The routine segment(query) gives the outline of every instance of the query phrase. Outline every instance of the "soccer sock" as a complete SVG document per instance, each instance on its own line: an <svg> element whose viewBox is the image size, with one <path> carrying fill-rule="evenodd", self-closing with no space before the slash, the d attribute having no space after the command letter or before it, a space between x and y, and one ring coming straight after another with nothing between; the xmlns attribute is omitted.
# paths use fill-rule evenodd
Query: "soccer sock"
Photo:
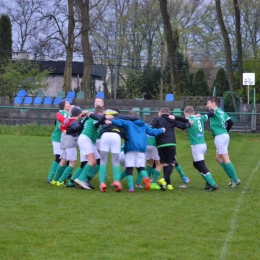
<svg viewBox="0 0 260 260"><path fill-rule="evenodd" d="M121 172L120 176L120 180L121 182L123 178L124 179L126 176L126 170L125 169Z"/></svg>
<svg viewBox="0 0 260 260"><path fill-rule="evenodd" d="M137 177L135 183L135 184L140 185L142 178L142 173L141 172L143 171L141 171L137 173Z"/></svg>
<svg viewBox="0 0 260 260"><path fill-rule="evenodd" d="M173 170L174 166L172 165L168 165L163 167L164 169L164 178L167 184L171 184L170 177L171 174Z"/></svg>
<svg viewBox="0 0 260 260"><path fill-rule="evenodd" d="M134 189L134 182L133 175L126 175L126 178L129 190L130 189Z"/></svg>
<svg viewBox="0 0 260 260"><path fill-rule="evenodd" d="M96 164L88 174L87 172L87 178L89 181L97 174L100 169L100 165L98 164Z"/></svg>
<svg viewBox="0 0 260 260"><path fill-rule="evenodd" d="M93 167L91 165L87 164L86 164L83 169L81 173L78 178L80 181L85 181L87 180L87 176L90 171L91 171Z"/></svg>
<svg viewBox="0 0 260 260"><path fill-rule="evenodd" d="M149 178L148 174L146 170L143 170L139 172L143 180L144 177L145 178Z"/></svg>
<svg viewBox="0 0 260 260"><path fill-rule="evenodd" d="M53 178L55 174L57 167L59 164L58 162L54 161L53 162L50 169L47 179L51 181Z"/></svg>
<svg viewBox="0 0 260 260"><path fill-rule="evenodd" d="M58 181L59 179L62 175L67 166L68 165L62 166L59 164L57 167L56 172L54 177L54 181Z"/></svg>
<svg viewBox="0 0 260 260"><path fill-rule="evenodd" d="M231 163L233 162L230 162L225 165L231 179L235 182L239 179L238 178L233 164Z"/></svg>
<svg viewBox="0 0 260 260"><path fill-rule="evenodd" d="M148 165L146 166L146 170L147 172L149 177L153 176L152 175L152 173L153 167L152 167Z"/></svg>
<svg viewBox="0 0 260 260"><path fill-rule="evenodd" d="M229 173L225 163L223 162L220 163L220 164L229 178L231 178L230 174Z"/></svg>
<svg viewBox="0 0 260 260"><path fill-rule="evenodd" d="M72 176L71 179L71 180L75 181L74 180L79 177L83 169L80 167L78 167Z"/></svg>
<svg viewBox="0 0 260 260"><path fill-rule="evenodd" d="M153 178L152 183L157 183L158 179L160 175L160 172L158 170L154 169L153 172Z"/></svg>
<svg viewBox="0 0 260 260"><path fill-rule="evenodd" d="M99 182L101 183L105 182L106 178L106 165L100 165L99 176Z"/></svg>
<svg viewBox="0 0 260 260"><path fill-rule="evenodd" d="M71 173L72 175L72 172L74 168L70 166L67 166L62 175L59 179L59 182L63 182L68 178Z"/></svg>
<svg viewBox="0 0 260 260"><path fill-rule="evenodd" d="M208 172L207 174L201 174L204 180L212 187L216 186L216 184L211 174L211 173Z"/></svg>
<svg viewBox="0 0 260 260"><path fill-rule="evenodd" d="M120 176L121 178L120 173L120 166L112 166L113 174L113 180L116 181L120 181Z"/></svg>
<svg viewBox="0 0 260 260"><path fill-rule="evenodd" d="M175 168L179 174L181 178L183 177L187 177L186 176L181 166L178 164Z"/></svg>

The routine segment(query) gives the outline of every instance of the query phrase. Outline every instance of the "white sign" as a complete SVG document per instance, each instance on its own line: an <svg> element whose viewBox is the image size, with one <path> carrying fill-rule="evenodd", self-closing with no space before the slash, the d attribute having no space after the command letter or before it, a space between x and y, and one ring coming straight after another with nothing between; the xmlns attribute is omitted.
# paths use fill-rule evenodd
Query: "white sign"
<svg viewBox="0 0 260 260"><path fill-rule="evenodd" d="M96 92L104 92L104 84L103 86L104 81L102 80L95 80L95 88Z"/></svg>
<svg viewBox="0 0 260 260"><path fill-rule="evenodd" d="M250 85L255 85L255 73L243 73L243 85L249 86Z"/></svg>

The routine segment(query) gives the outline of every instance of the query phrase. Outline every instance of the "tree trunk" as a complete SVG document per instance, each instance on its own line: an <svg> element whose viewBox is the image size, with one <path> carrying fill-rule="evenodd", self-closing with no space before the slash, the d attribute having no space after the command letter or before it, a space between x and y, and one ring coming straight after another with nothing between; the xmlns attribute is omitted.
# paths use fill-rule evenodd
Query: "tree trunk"
<svg viewBox="0 0 260 260"><path fill-rule="evenodd" d="M235 90L235 82L232 67L232 54L230 42L227 30L226 29L223 18L222 13L220 0L215 0L216 5L216 9L218 21L221 31L222 36L224 41L225 52L226 60L226 67L227 73L230 89L233 93ZM237 112L237 107L235 97L236 96L232 95L232 99L235 111Z"/></svg>
<svg viewBox="0 0 260 260"><path fill-rule="evenodd" d="M159 0L160 2L160 9L163 21L164 30L166 41L168 53L168 62L169 60L171 79L172 92L174 95L176 91L177 77L176 79L177 71L177 62L175 56L176 58L176 45L174 42L173 34L170 22L170 19L167 8L167 0Z"/></svg>
<svg viewBox="0 0 260 260"><path fill-rule="evenodd" d="M81 91L85 92L86 98L91 98L91 92L92 76L91 78L92 72L92 66L93 62L90 44L89 41L90 19L89 21L89 0L84 1L82 0L76 0L78 6L79 6L81 14L81 40L83 56L84 66L83 75L81 83Z"/></svg>
<svg viewBox="0 0 260 260"><path fill-rule="evenodd" d="M75 42L74 35L74 31L75 25L74 14L73 5L74 1L72 0L68 0L68 43L66 46L66 57L64 73L64 91L66 92L71 91L71 86L72 70L73 54L74 40Z"/></svg>
<svg viewBox="0 0 260 260"><path fill-rule="evenodd" d="M242 48L241 31L241 27L240 10L238 0L234 0L233 3L234 1L235 19L236 38L237 49L238 63L238 68L240 89L244 88L243 87L243 65L242 52L243 52Z"/></svg>

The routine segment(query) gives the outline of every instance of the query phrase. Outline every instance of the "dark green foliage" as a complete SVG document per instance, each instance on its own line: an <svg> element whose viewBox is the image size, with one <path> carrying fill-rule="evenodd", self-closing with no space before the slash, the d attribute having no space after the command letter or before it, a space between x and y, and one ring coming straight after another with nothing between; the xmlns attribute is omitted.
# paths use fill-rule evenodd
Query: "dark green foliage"
<svg viewBox="0 0 260 260"><path fill-rule="evenodd" d="M9 61L12 57L12 28L10 19L8 15L1 15L0 20L0 62L2 63L4 62L5 63Z"/></svg>
<svg viewBox="0 0 260 260"><path fill-rule="evenodd" d="M208 96L209 94L208 84L206 79L205 77L204 70L202 69L200 69L195 73L192 86L192 94L195 96Z"/></svg>
<svg viewBox="0 0 260 260"><path fill-rule="evenodd" d="M220 68L217 73L214 81L212 86L212 90L215 86L216 88L216 96L223 96L223 92L225 92L229 90L229 86L227 76L225 70L222 68Z"/></svg>
<svg viewBox="0 0 260 260"><path fill-rule="evenodd" d="M183 65L180 72L179 80L181 95L187 96L190 95L191 88L192 88L190 80L190 76L186 66L184 65Z"/></svg>

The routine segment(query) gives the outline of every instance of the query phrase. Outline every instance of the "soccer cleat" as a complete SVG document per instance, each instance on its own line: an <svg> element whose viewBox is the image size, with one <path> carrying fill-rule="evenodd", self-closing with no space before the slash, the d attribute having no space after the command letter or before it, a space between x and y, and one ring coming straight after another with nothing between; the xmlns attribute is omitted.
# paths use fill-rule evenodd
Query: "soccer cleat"
<svg viewBox="0 0 260 260"><path fill-rule="evenodd" d="M88 182L84 181L82 181L77 178L77 179L74 180L74 182L80 186L80 187L84 189L91 190L91 187L90 187Z"/></svg>
<svg viewBox="0 0 260 260"><path fill-rule="evenodd" d="M190 183L190 179L188 177L184 176L183 175L182 179L185 184L186 184Z"/></svg>
<svg viewBox="0 0 260 260"><path fill-rule="evenodd" d="M89 187L91 188L89 189L94 189L94 186L91 185L89 181L87 182Z"/></svg>
<svg viewBox="0 0 260 260"><path fill-rule="evenodd" d="M161 190L165 191L166 189L167 183L166 183L164 178L162 178L158 180L159 185L161 188Z"/></svg>
<svg viewBox="0 0 260 260"><path fill-rule="evenodd" d="M52 180L51 183L51 184L56 186L56 185L58 181L56 181Z"/></svg>
<svg viewBox="0 0 260 260"><path fill-rule="evenodd" d="M145 188L140 184L135 184L135 188Z"/></svg>
<svg viewBox="0 0 260 260"><path fill-rule="evenodd" d="M167 190L172 191L174 190L173 186L170 184L167 185Z"/></svg>
<svg viewBox="0 0 260 260"><path fill-rule="evenodd" d="M238 178L236 182L233 182L232 187L232 188L236 188L239 184L240 185L241 182Z"/></svg>
<svg viewBox="0 0 260 260"><path fill-rule="evenodd" d="M211 187L206 181L206 185L204 189L205 190L207 190L211 188Z"/></svg>
<svg viewBox="0 0 260 260"><path fill-rule="evenodd" d="M129 188L129 192L132 193L134 193L134 188Z"/></svg>
<svg viewBox="0 0 260 260"><path fill-rule="evenodd" d="M154 183L152 183L150 189L158 190L162 188L158 185L159 184Z"/></svg>
<svg viewBox="0 0 260 260"><path fill-rule="evenodd" d="M233 180L231 178L230 181L228 184L228 186L232 186L233 182Z"/></svg>
<svg viewBox="0 0 260 260"><path fill-rule="evenodd" d="M48 179L47 178L46 183L51 184L52 181Z"/></svg>
<svg viewBox="0 0 260 260"><path fill-rule="evenodd" d="M113 183L114 189L116 192L120 192L123 188L122 189L122 184L118 181L114 181Z"/></svg>
<svg viewBox="0 0 260 260"><path fill-rule="evenodd" d="M218 186L216 185L213 187L210 186L208 189L205 190L208 192L212 192L218 189Z"/></svg>
<svg viewBox="0 0 260 260"><path fill-rule="evenodd" d="M147 177L145 177L144 179L143 177L144 187L146 190L149 190L151 185L150 183L150 179Z"/></svg>
<svg viewBox="0 0 260 260"><path fill-rule="evenodd" d="M106 192L107 191L107 187L105 183L101 183L100 186L101 193L102 192Z"/></svg>
<svg viewBox="0 0 260 260"><path fill-rule="evenodd" d="M64 182L59 182L59 180L56 184L56 186L61 187L65 186Z"/></svg>

